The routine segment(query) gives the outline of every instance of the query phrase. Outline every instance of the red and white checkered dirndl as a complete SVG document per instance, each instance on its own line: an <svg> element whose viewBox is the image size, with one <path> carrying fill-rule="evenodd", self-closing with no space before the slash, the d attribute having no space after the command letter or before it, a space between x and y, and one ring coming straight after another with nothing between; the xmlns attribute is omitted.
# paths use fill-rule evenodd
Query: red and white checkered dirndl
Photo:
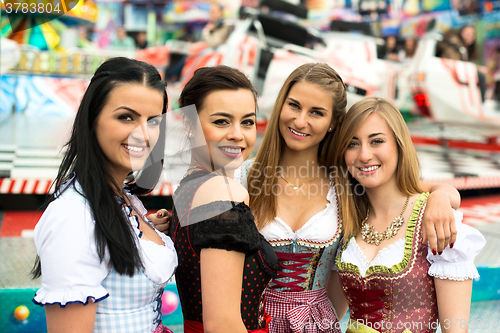
<svg viewBox="0 0 500 333"><path fill-rule="evenodd" d="M288 292L277 291L270 289L266 290L265 297L265 312L272 318L269 327L269 333L340 333L340 326L336 315L326 293L326 287L314 290L308 291Z"/></svg>

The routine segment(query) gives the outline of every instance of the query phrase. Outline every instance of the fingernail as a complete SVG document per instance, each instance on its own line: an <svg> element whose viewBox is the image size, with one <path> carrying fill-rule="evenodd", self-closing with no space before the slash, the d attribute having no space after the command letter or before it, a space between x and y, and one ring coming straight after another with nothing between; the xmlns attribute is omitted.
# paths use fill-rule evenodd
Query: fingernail
<svg viewBox="0 0 500 333"><path fill-rule="evenodd" d="M450 243L450 248L453 248L454 244L455 243Z"/></svg>
<svg viewBox="0 0 500 333"><path fill-rule="evenodd" d="M163 215L163 213L161 212L157 212L156 216L157 214L157 217L162 217Z"/></svg>
<svg viewBox="0 0 500 333"><path fill-rule="evenodd" d="M435 249L432 249L433 256L434 255L438 254L437 253Z"/></svg>
<svg viewBox="0 0 500 333"><path fill-rule="evenodd" d="M437 254L441 255L443 251L441 251Z"/></svg>

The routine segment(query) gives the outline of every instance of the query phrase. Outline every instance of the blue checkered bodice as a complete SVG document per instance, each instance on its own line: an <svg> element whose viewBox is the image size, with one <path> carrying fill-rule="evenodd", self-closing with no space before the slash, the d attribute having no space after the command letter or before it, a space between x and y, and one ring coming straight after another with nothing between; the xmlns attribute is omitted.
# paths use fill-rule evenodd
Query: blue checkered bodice
<svg viewBox="0 0 500 333"><path fill-rule="evenodd" d="M97 303L97 310L94 328L94 332L100 332L141 333L152 332L157 328L161 321L161 299L166 282L162 284L157 284L153 282L141 271L136 272L133 277L118 274L113 268L102 284L109 294L108 298Z"/></svg>

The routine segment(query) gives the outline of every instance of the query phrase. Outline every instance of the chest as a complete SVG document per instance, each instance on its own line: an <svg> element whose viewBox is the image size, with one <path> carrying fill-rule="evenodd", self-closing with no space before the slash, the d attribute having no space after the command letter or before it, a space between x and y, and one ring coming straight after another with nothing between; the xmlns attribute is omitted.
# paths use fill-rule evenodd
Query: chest
<svg viewBox="0 0 500 333"><path fill-rule="evenodd" d="M330 186L329 184L315 185L317 184L308 184L308 186L304 186L294 190L289 186L281 186L282 192L277 194L277 214L294 232L301 228L306 223L318 213L326 208L328 203L327 196Z"/></svg>

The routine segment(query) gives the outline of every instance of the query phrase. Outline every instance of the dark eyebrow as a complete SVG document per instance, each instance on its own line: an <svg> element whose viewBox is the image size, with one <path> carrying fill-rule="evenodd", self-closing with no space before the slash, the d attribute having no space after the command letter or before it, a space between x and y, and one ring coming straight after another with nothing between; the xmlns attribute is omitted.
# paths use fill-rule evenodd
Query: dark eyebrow
<svg viewBox="0 0 500 333"><path fill-rule="evenodd" d="M221 116L226 117L231 119L235 117L232 114L224 112L217 112L210 115L211 117L216 116ZM243 116L242 118L253 117L251 116L256 116L256 114L254 111Z"/></svg>
<svg viewBox="0 0 500 333"><path fill-rule="evenodd" d="M315 110L329 111L326 108L320 107L313 107L310 109ZM300 105L300 102L290 97L288 97L286 98L290 100L294 103Z"/></svg>
<svg viewBox="0 0 500 333"><path fill-rule="evenodd" d="M384 135L385 137L385 134L383 133L373 133L371 134L367 137L371 138L375 137L379 135ZM355 136L354 135L352 139L356 140L360 140Z"/></svg>
<svg viewBox="0 0 500 333"><path fill-rule="evenodd" d="M134 110L125 106L121 106L117 108L112 112L114 112L120 110L120 109L124 109L132 113L138 117L141 117L141 114ZM160 117L163 114L159 114L159 115L149 117L148 120L150 120L154 118Z"/></svg>
<svg viewBox="0 0 500 333"><path fill-rule="evenodd" d="M117 111L121 109L124 109L134 114L139 117L141 116L141 114L134 110L125 106L121 106L117 108L113 111L113 112Z"/></svg>

